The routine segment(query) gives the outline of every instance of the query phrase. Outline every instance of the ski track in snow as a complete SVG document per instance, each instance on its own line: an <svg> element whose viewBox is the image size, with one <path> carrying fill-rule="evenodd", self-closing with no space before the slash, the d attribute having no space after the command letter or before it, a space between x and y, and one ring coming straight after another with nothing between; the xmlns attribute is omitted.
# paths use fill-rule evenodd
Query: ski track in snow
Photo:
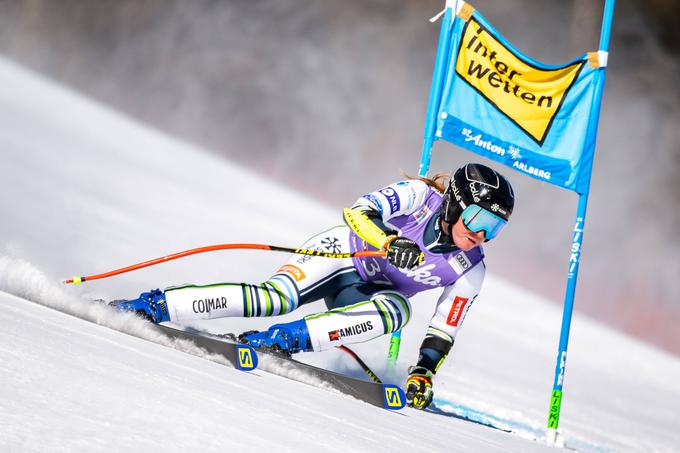
<svg viewBox="0 0 680 453"><path fill-rule="evenodd" d="M160 335L148 326L147 322L129 313L119 313L100 303L84 300L66 292L61 285L50 280L39 270L24 260L0 255L0 290L53 309L115 330L204 357L224 362L222 358L206 354L182 340L172 340Z"/></svg>
<svg viewBox="0 0 680 453"><path fill-rule="evenodd" d="M227 364L226 360L220 356L207 353L186 340L178 339L169 339L150 328L148 323L129 313L121 313L103 304L76 297L64 291L63 286L51 281L39 270L29 263L23 260L0 255L0 290L70 315L134 336L223 364ZM293 367L270 360L265 356L261 356L259 369L335 392L329 385L315 377Z"/></svg>
<svg viewBox="0 0 680 453"><path fill-rule="evenodd" d="M9 302L8 309L0 312L0 322L10 327L3 332L2 354L6 357L9 349L21 355L4 362L16 378L3 384L0 393L0 446L30 451L184 451L188 450L221 451L227 448L257 451L277 445L277 451L313 451L342 448L358 451L393 451L395 445L417 450L421 445L418 427L401 414L394 414L348 398L264 373L245 373L190 358L111 330L107 331L54 311L49 313L22 305L23 300L0 294L0 304ZM510 438L503 440L503 434L442 423L437 419L426 425L434 432L463 430L456 435L463 451L477 451L481 444L486 451L545 451L547 447ZM445 450L444 437L428 444L433 451ZM35 432L35 425L43 427L39 434ZM42 343L37 334L41 337L50 341ZM265 434L256 434L260 427Z"/></svg>

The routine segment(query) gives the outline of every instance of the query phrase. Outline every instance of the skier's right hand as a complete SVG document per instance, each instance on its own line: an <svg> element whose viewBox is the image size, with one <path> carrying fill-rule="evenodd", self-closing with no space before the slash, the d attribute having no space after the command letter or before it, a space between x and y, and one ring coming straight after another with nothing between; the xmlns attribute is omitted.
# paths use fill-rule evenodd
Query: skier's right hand
<svg viewBox="0 0 680 453"><path fill-rule="evenodd" d="M431 403L433 398L432 381L433 373L423 367L410 367L409 372L409 376L406 381L406 397L408 406L421 410L427 408Z"/></svg>
<svg viewBox="0 0 680 453"><path fill-rule="evenodd" d="M410 270L414 269L422 263L424 259L424 255L417 243L410 239L403 237L391 236L385 244L384 248L387 252L387 259L390 263L398 268L404 268Z"/></svg>

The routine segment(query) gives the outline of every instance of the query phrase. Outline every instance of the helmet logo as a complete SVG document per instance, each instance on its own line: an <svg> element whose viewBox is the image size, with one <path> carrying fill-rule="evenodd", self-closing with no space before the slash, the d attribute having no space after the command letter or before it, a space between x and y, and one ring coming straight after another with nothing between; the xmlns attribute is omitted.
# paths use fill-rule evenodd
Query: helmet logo
<svg viewBox="0 0 680 453"><path fill-rule="evenodd" d="M479 193L474 182L471 182L469 185L471 193L473 197L474 202L476 203L480 201Z"/></svg>
<svg viewBox="0 0 680 453"><path fill-rule="evenodd" d="M458 188L455 183L454 184L452 180L452 184L450 184L453 194L456 200L456 201L460 202L462 199L460 192Z"/></svg>
<svg viewBox="0 0 680 453"><path fill-rule="evenodd" d="M504 215L507 215L507 210L503 209L498 203L495 203L489 207L494 212L499 212Z"/></svg>

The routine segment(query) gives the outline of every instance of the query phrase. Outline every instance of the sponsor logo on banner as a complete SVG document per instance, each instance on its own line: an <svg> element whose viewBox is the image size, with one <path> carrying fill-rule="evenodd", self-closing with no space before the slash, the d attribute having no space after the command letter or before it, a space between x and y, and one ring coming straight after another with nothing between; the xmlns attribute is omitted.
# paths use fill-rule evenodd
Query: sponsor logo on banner
<svg viewBox="0 0 680 453"><path fill-rule="evenodd" d="M400 200L394 189L389 187L380 190L379 192L386 197L389 203L390 209L390 213L394 213L400 210Z"/></svg>
<svg viewBox="0 0 680 453"><path fill-rule="evenodd" d="M551 178L551 172L529 165L524 162L518 161L517 160L513 163L513 167L521 171L529 174L543 179L550 180Z"/></svg>
<svg viewBox="0 0 680 453"><path fill-rule="evenodd" d="M464 312L465 307L469 299L457 296L456 296L454 300L446 321L447 324L454 327L457 327Z"/></svg>
<svg viewBox="0 0 680 453"><path fill-rule="evenodd" d="M357 335L373 330L373 326L371 321L368 321L349 327L328 332L330 342L331 341L339 341L340 339L345 337Z"/></svg>
<svg viewBox="0 0 680 453"><path fill-rule="evenodd" d="M295 281L299 281L305 278L305 274L304 273L301 269L296 266L290 264L286 264L280 268L277 272L284 272L292 276Z"/></svg>
<svg viewBox="0 0 680 453"><path fill-rule="evenodd" d="M494 144L491 140L484 140L482 134L473 135L473 133L470 129L464 128L461 130L461 134L465 137L465 142L472 142L476 146L483 149L502 156L509 152L503 147L499 145Z"/></svg>
<svg viewBox="0 0 680 453"><path fill-rule="evenodd" d="M585 62L579 61L566 66L553 69L540 69L516 54L472 17L465 26L456 61L456 73L481 95L541 146L563 101Z"/></svg>
<svg viewBox="0 0 680 453"><path fill-rule="evenodd" d="M520 149L512 145L510 145L508 152L508 153L513 160L517 160L522 159L522 157Z"/></svg>
<svg viewBox="0 0 680 453"><path fill-rule="evenodd" d="M465 254L461 252L456 255L452 258L448 260L448 262L456 273L460 275L464 273L464 272L471 267L472 263Z"/></svg>
<svg viewBox="0 0 680 453"><path fill-rule="evenodd" d="M194 300L192 304L192 308L195 313L209 313L216 309L227 309L227 297L218 297L210 299L211 298L204 299Z"/></svg>
<svg viewBox="0 0 680 453"><path fill-rule="evenodd" d="M483 133L474 134L473 131L467 128L462 128L461 133L465 138L465 142L472 142L475 146L500 156L505 156L506 154L513 159L513 168L540 178L547 180L551 180L551 172L546 170L535 167L527 164L521 160L523 157L520 149L513 145L509 145L508 149L496 144L490 139L486 139Z"/></svg>

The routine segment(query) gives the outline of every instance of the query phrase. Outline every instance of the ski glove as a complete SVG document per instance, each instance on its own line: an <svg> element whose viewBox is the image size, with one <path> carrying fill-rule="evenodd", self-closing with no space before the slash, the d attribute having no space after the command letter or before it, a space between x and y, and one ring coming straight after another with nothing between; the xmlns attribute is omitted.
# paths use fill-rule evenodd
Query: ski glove
<svg viewBox="0 0 680 453"><path fill-rule="evenodd" d="M387 239L384 247L387 252L387 260L393 265L400 269L404 268L410 270L414 269L422 263L424 259L424 255L418 245L412 240L405 237L393 237Z"/></svg>
<svg viewBox="0 0 680 453"><path fill-rule="evenodd" d="M426 408L431 404L433 398L432 381L433 373L422 367L409 367L409 376L406 381L406 392L407 406L422 410Z"/></svg>

